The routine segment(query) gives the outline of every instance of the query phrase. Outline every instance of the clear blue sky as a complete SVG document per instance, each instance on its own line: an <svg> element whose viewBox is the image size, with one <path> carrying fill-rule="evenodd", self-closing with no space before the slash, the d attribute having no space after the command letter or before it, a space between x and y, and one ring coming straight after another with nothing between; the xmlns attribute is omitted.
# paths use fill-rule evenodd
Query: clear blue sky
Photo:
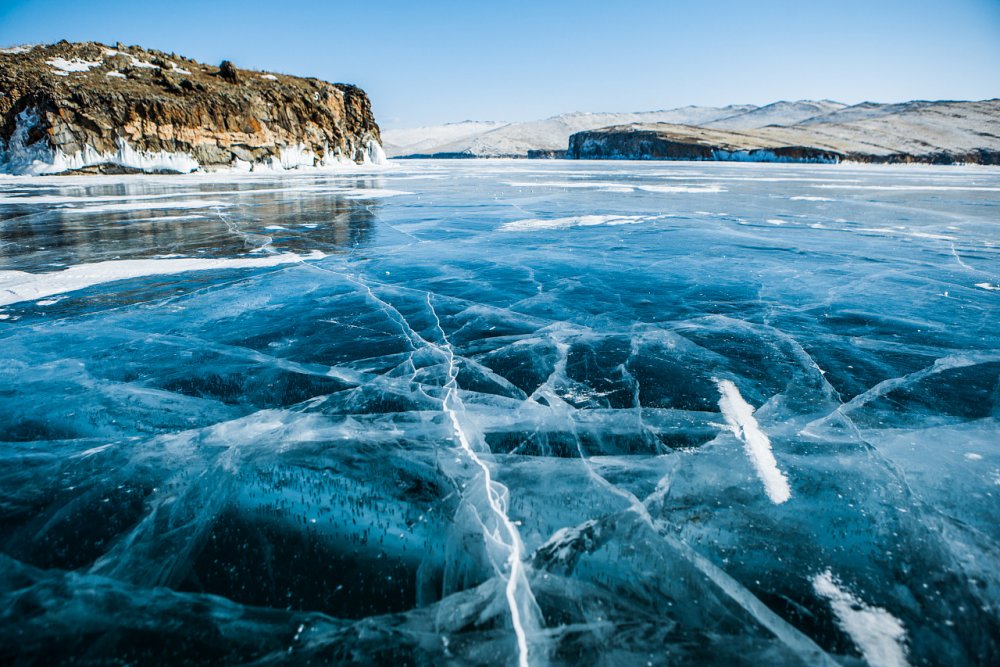
<svg viewBox="0 0 1000 667"><path fill-rule="evenodd" d="M473 119L525 120L570 111L620 111L662 109L691 104L766 103L780 99L829 98L847 102L922 99L977 99L1000 97L1000 0L634 0L605 1L369 0L309 2L298 0L172 0L0 0L0 44L70 40L118 41L171 51L215 64L226 57L238 65L355 83L368 90L382 126L398 127Z"/></svg>

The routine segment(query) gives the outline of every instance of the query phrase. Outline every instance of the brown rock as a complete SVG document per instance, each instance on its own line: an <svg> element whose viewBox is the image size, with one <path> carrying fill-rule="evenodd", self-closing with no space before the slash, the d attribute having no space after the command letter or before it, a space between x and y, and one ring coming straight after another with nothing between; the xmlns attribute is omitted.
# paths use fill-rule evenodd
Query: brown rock
<svg viewBox="0 0 1000 667"><path fill-rule="evenodd" d="M367 95L355 86L282 75L273 80L257 72L238 70L226 61L218 70L190 60L134 47L111 49L99 43L62 43L37 47L26 53L0 54L0 157L15 138L29 148L46 147L71 155L89 147L102 154L114 153L123 139L135 151L185 153L195 158L204 169L231 167L236 159L260 163L279 158L283 148L303 146L320 160L329 155L359 160L367 156L371 142L382 143ZM90 69L62 74L49 61L56 58L95 64Z"/></svg>

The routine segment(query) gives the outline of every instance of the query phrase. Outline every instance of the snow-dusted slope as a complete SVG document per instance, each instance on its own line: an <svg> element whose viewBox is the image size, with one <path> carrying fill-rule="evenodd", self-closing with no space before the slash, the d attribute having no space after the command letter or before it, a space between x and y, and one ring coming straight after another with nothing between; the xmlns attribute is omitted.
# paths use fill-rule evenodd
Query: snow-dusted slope
<svg viewBox="0 0 1000 667"><path fill-rule="evenodd" d="M837 110L821 115L814 116L801 122L800 125L809 125L823 123L845 123L864 120L897 114L917 112L921 109L941 103L918 100L892 104L869 102L864 102Z"/></svg>
<svg viewBox="0 0 1000 667"><path fill-rule="evenodd" d="M440 155L478 157L524 157L532 150L565 150L570 135L576 132L614 125L663 122L685 124L703 124L720 118L734 116L758 108L751 105L731 105L723 108L690 106L676 109L633 113L567 113L542 120L504 124L466 122L439 126L401 130L386 130L383 134L387 156L391 157Z"/></svg>
<svg viewBox="0 0 1000 667"><path fill-rule="evenodd" d="M780 101L742 113L712 121L703 124L707 127L736 130L757 128L769 125L793 125L813 117L826 115L844 109L847 105L829 100L814 101L810 100L800 100L795 102Z"/></svg>
<svg viewBox="0 0 1000 667"><path fill-rule="evenodd" d="M399 129L382 129L383 147L389 157L403 155L436 152L436 147L473 138L484 133L509 125L506 121L463 121L444 125Z"/></svg>
<svg viewBox="0 0 1000 667"><path fill-rule="evenodd" d="M773 125L748 129L729 129L661 124L634 124L578 133L571 138L569 157L589 159L625 158L630 159L776 159L794 161L828 161L847 160L867 162L1000 163L1000 99L973 102L915 102L892 105L867 105L835 112L808 122L786 126Z"/></svg>

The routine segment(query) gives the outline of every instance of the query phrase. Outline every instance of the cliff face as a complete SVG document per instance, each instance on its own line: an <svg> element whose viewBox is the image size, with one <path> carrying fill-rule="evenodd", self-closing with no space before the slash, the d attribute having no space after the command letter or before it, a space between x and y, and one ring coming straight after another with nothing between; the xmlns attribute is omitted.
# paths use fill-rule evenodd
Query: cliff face
<svg viewBox="0 0 1000 667"><path fill-rule="evenodd" d="M131 47L62 42L52 45L0 50L0 171L16 173L117 172L183 172L224 169L249 170L328 166L341 162L383 162L380 133L365 92L352 85L329 83L315 79L237 69L227 62L218 68L171 54Z"/></svg>
<svg viewBox="0 0 1000 667"><path fill-rule="evenodd" d="M856 105L786 126L772 125L743 130L664 124L637 124L604 128L571 135L567 157L578 159L648 159L834 162L845 160L858 162L897 163L912 162L942 164L967 163L1000 164L1000 99L976 102L913 102L896 105Z"/></svg>
<svg viewBox="0 0 1000 667"><path fill-rule="evenodd" d="M574 134L570 138L567 157L573 159L708 160L723 160L797 162L838 162L846 156L836 151L813 146L792 145L738 132L722 131L690 126L659 124L657 125L621 126Z"/></svg>

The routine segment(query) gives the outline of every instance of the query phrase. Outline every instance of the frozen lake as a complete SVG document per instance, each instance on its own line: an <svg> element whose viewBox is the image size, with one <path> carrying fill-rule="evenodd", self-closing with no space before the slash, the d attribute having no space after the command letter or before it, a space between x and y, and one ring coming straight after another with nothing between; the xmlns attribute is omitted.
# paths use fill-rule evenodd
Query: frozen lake
<svg viewBox="0 0 1000 667"><path fill-rule="evenodd" d="M406 161L385 172L251 176L0 178L0 634L0 661L112 663L671 665L985 665L1000 661L1000 170L986 168L532 161Z"/></svg>

